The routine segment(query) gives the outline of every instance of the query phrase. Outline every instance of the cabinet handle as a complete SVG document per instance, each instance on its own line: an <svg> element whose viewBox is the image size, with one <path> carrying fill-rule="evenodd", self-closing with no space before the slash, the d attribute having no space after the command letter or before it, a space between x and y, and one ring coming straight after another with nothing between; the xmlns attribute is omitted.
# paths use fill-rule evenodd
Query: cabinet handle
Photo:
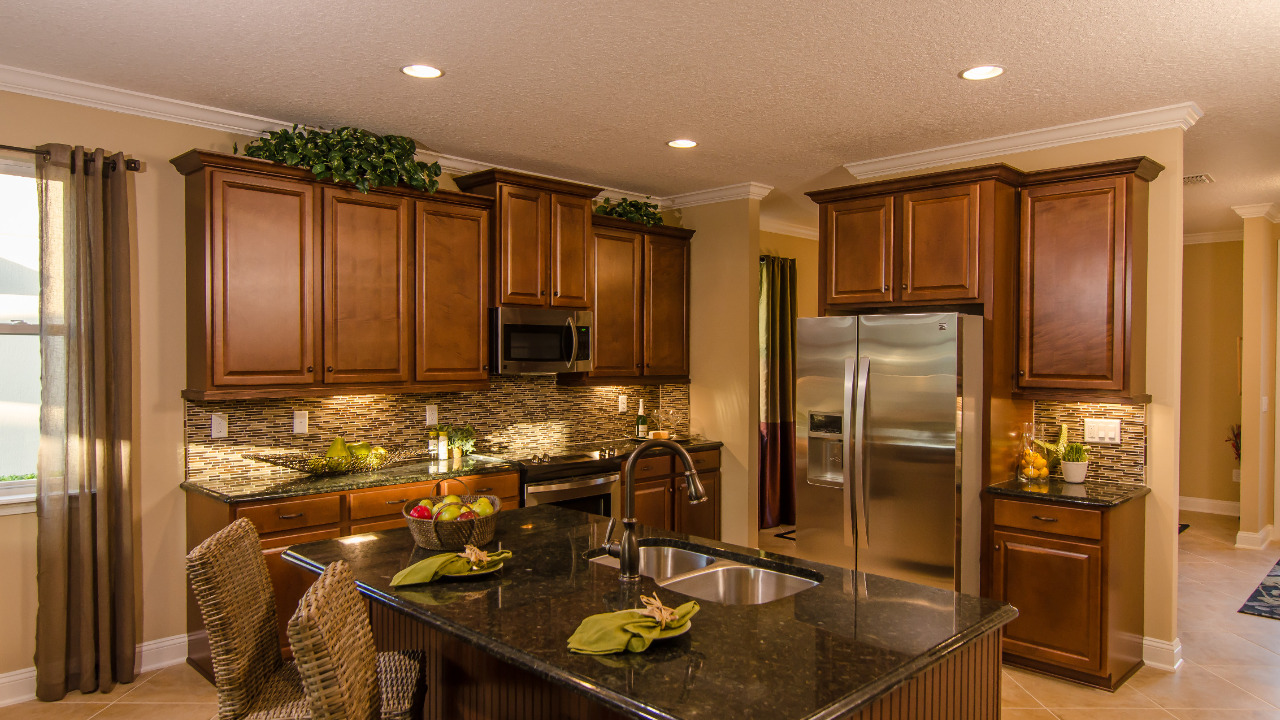
<svg viewBox="0 0 1280 720"><path fill-rule="evenodd" d="M999 551L1001 550L1001 546L997 543L996 545L995 543L994 549L995 551Z"/></svg>
<svg viewBox="0 0 1280 720"><path fill-rule="evenodd" d="M1018 371L1018 376L1021 377L1025 376L1025 371L1021 370Z"/></svg>
<svg viewBox="0 0 1280 720"><path fill-rule="evenodd" d="M314 370L314 366L307 366L306 371L308 373L312 373Z"/></svg>
<svg viewBox="0 0 1280 720"><path fill-rule="evenodd" d="M907 289L907 283L902 283L901 286L902 289Z"/></svg>
<svg viewBox="0 0 1280 720"><path fill-rule="evenodd" d="M559 297L560 294L559 291L554 291L553 296L558 297Z"/></svg>
<svg viewBox="0 0 1280 720"><path fill-rule="evenodd" d="M334 371L333 367L331 366L327 366L326 368L326 372L331 373Z"/></svg>
<svg viewBox="0 0 1280 720"><path fill-rule="evenodd" d="M385 504L390 505L402 504L407 502L409 500L406 498L402 499L385 501Z"/></svg>
<svg viewBox="0 0 1280 720"><path fill-rule="evenodd" d="M1037 515L1032 515L1033 519L1039 520L1045 522L1058 522L1057 518L1045 517Z"/></svg>
<svg viewBox="0 0 1280 720"><path fill-rule="evenodd" d="M637 368L641 368L642 366L642 364L640 363L636 363L635 367Z"/></svg>
<svg viewBox="0 0 1280 720"><path fill-rule="evenodd" d="M889 292L890 288L888 284L885 284L883 287L883 292Z"/></svg>
<svg viewBox="0 0 1280 720"><path fill-rule="evenodd" d="M543 290L539 292L539 296L545 296L545 290Z"/></svg>
<svg viewBox="0 0 1280 720"><path fill-rule="evenodd" d="M284 515L278 515L278 519L282 520L286 520L295 519L303 517L304 513L296 513Z"/></svg>
<svg viewBox="0 0 1280 720"><path fill-rule="evenodd" d="M481 488L476 491L477 494L492 492L494 488L488 487L484 488Z"/></svg>

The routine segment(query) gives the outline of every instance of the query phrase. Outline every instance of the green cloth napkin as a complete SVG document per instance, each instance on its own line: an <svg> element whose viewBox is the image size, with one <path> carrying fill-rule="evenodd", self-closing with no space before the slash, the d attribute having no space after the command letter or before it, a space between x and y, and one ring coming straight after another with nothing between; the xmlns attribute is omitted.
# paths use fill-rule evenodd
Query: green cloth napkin
<svg viewBox="0 0 1280 720"><path fill-rule="evenodd" d="M568 640L568 647L571 652L599 655L628 651L637 653L646 650L654 640L679 635L686 631L691 619L699 610L697 601L689 601L675 608L677 617L660 630L658 622L654 618L640 614L640 610L626 610L593 615L584 619Z"/></svg>
<svg viewBox="0 0 1280 720"><path fill-rule="evenodd" d="M512 557L512 553L507 550L488 553L489 561L473 571L469 561L455 553L446 553L433 556L418 562L398 572L391 580L391 587L428 583L433 581L444 575L486 571L494 568L504 560Z"/></svg>

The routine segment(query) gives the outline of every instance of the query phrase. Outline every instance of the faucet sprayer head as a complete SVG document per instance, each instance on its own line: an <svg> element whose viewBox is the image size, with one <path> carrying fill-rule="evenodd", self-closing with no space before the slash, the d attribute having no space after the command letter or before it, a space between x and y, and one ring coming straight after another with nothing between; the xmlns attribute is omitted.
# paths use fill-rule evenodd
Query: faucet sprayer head
<svg viewBox="0 0 1280 720"><path fill-rule="evenodd" d="M706 492L695 470L690 469L685 472L687 480L688 499L691 504L695 504L703 502L707 499Z"/></svg>

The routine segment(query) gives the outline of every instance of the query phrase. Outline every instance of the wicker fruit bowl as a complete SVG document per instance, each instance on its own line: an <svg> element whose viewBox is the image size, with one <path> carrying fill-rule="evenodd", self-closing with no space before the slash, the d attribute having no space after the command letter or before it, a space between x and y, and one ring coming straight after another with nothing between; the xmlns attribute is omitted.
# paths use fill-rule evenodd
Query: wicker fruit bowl
<svg viewBox="0 0 1280 720"><path fill-rule="evenodd" d="M481 546L493 541L496 524L496 514L501 508L501 501L496 495L460 495L460 505L468 505L486 497L494 510L489 515L468 519L438 520L413 517L410 513L424 498L411 500L403 506L402 513L416 544L420 547L431 550L461 550L467 545ZM441 508L456 503L446 503L436 507L437 511ZM431 497L435 501L441 498Z"/></svg>

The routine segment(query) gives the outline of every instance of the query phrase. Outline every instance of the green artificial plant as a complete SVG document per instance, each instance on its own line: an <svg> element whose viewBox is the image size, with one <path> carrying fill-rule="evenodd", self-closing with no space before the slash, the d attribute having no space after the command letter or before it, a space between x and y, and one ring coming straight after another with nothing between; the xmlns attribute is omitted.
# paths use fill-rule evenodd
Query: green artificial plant
<svg viewBox="0 0 1280 720"><path fill-rule="evenodd" d="M473 426L469 425L461 425L459 426L448 426L448 443L451 448L460 448L463 454L470 454L474 449L476 432Z"/></svg>
<svg viewBox="0 0 1280 720"><path fill-rule="evenodd" d="M647 226L662 225L664 221L659 211L659 206L653 203L623 198L617 201L603 200L595 207L594 212L598 214L615 217L643 224Z"/></svg>
<svg viewBox="0 0 1280 720"><path fill-rule="evenodd" d="M423 163L415 159L416 144L411 138L393 135L380 136L358 128L342 127L329 131L305 128L295 125L291 128L269 132L266 137L252 141L244 149L244 155L310 170L320 180L330 179L352 183L363 194L373 187L402 185L433 193L437 190L441 169L438 163Z"/></svg>
<svg viewBox="0 0 1280 720"><path fill-rule="evenodd" d="M1087 445L1079 443L1070 443L1065 446L1062 455L1062 462L1087 462L1089 458Z"/></svg>
<svg viewBox="0 0 1280 720"><path fill-rule="evenodd" d="M1052 472L1058 465L1062 461L1065 450L1068 445L1067 438L1067 429L1066 425L1060 425L1060 432L1056 443L1051 444L1039 439L1034 440L1035 444L1040 447L1046 460L1048 469Z"/></svg>

